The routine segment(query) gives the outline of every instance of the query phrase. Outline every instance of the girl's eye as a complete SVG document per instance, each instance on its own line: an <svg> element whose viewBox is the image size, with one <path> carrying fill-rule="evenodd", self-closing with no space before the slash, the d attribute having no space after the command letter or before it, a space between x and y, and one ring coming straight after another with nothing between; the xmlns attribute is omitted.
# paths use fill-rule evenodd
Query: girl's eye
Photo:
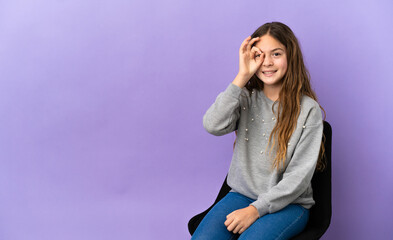
<svg viewBox="0 0 393 240"><path fill-rule="evenodd" d="M273 55L276 56L280 56L282 54L278 53L274 53Z"/></svg>

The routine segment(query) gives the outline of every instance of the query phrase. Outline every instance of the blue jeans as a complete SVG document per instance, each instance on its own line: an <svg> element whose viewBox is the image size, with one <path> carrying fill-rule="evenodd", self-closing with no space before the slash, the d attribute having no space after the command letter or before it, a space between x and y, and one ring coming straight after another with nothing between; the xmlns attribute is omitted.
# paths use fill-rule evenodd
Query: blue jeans
<svg viewBox="0 0 393 240"><path fill-rule="evenodd" d="M224 224L227 215L235 210L247 207L256 200L254 200L236 192L229 192L226 196L219 201L208 213L203 219L194 233L191 240L208 240L206 239L219 240L245 239L249 240L258 239L268 240L273 239L278 240L289 239L303 231L307 224L309 217L309 209L307 209L298 204L290 204L281 210L271 214L267 214L259 218L248 228L241 234L234 234L233 232L229 232Z"/></svg>

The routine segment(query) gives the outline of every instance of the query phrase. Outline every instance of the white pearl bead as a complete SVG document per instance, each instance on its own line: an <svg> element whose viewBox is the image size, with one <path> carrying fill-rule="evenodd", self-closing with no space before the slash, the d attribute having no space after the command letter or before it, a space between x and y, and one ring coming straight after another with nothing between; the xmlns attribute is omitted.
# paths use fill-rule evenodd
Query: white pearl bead
<svg viewBox="0 0 393 240"><path fill-rule="evenodd" d="M246 131L248 131L247 127L245 130Z"/></svg>
<svg viewBox="0 0 393 240"><path fill-rule="evenodd" d="M251 120L252 121L254 121L253 117Z"/></svg>
<svg viewBox="0 0 393 240"><path fill-rule="evenodd" d="M248 141L248 138L245 138L246 141Z"/></svg>
<svg viewBox="0 0 393 240"><path fill-rule="evenodd" d="M259 152L262 154L263 154L263 151Z"/></svg>
<svg viewBox="0 0 393 240"><path fill-rule="evenodd" d="M303 126L303 128L306 128L306 126Z"/></svg>

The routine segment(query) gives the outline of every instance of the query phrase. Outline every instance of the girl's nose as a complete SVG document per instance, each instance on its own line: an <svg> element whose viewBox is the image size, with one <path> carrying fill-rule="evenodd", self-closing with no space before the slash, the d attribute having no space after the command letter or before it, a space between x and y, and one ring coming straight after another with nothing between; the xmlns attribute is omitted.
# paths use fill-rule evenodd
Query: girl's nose
<svg viewBox="0 0 393 240"><path fill-rule="evenodd" d="M273 65L273 61L272 60L269 56L265 56L263 64L264 66L268 66Z"/></svg>

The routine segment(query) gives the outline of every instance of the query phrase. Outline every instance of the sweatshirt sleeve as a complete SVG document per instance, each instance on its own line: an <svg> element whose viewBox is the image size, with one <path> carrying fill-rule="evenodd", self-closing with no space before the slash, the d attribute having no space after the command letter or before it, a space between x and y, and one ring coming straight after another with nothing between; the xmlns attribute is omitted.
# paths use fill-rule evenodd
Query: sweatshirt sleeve
<svg viewBox="0 0 393 240"><path fill-rule="evenodd" d="M216 136L224 135L231 132L235 130L237 121L240 116L240 96L243 89L232 83L230 83L228 87L222 92L217 96L215 101L209 108L206 112L203 117L203 125L207 132Z"/></svg>
<svg viewBox="0 0 393 240"><path fill-rule="evenodd" d="M323 121L320 106L311 108L311 109L304 125L301 135L293 154L291 160L283 174L283 178L278 184L273 187L266 193L259 195L257 200L250 204L257 208L260 217L266 214L278 211L290 204L300 196L307 188L312 179L317 162L321 145L323 132Z"/></svg>

